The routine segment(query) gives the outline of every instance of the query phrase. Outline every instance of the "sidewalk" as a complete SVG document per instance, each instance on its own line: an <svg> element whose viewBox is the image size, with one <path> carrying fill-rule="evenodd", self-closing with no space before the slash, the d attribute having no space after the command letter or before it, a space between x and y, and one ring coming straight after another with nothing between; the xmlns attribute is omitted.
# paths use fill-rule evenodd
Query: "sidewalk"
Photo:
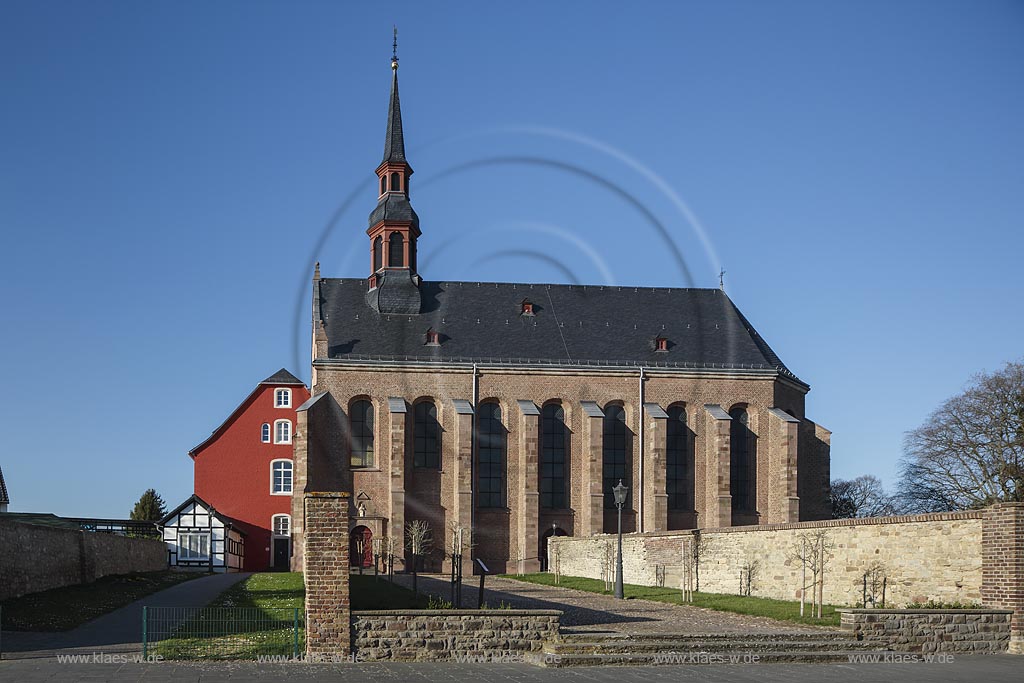
<svg viewBox="0 0 1024 683"><path fill-rule="evenodd" d="M2 632L1 655L3 660L48 657L61 654L101 652L108 653L130 653L141 652L142 606L168 607L205 606L229 587L250 575L246 572L212 575L184 582L150 595L68 631L62 632Z"/></svg>

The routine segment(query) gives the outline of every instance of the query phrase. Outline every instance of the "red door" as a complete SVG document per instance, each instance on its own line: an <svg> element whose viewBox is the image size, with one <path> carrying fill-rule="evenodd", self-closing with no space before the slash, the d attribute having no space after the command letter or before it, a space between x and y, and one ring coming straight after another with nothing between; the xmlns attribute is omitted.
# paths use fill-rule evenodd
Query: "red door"
<svg viewBox="0 0 1024 683"><path fill-rule="evenodd" d="M372 533L370 529L364 526L358 526L350 532L350 562L351 566L362 567L369 567L373 565Z"/></svg>

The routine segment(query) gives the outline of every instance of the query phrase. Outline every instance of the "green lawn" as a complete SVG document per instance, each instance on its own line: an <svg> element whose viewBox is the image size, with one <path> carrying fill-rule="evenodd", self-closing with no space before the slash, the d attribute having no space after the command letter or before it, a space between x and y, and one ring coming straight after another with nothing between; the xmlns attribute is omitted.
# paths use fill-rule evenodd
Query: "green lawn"
<svg viewBox="0 0 1024 683"><path fill-rule="evenodd" d="M0 604L2 611L2 626L4 630L37 631L63 631L68 630L150 594L188 580L206 575L201 573L161 571L157 572L104 577L90 584L68 586L30 594L7 600Z"/></svg>
<svg viewBox="0 0 1024 683"><path fill-rule="evenodd" d="M840 614L833 605L823 605L823 618L799 617L799 602L724 594L695 592L693 601L686 604L709 609L764 617L810 625L839 626ZM504 574L504 578L545 585L552 585L601 594L611 594L605 590L603 581L589 578L562 576L559 583L555 585L555 576L550 573L537 573L520 576ZM681 591L677 589L642 586L627 584L623 587L626 599L643 599L682 605ZM804 609L810 614L810 603Z"/></svg>
<svg viewBox="0 0 1024 683"><path fill-rule="evenodd" d="M302 573L259 573L235 584L192 618L176 627L170 634L160 632L158 626L151 631L150 638L156 640L148 652L170 659L254 659L258 655L290 655L304 650L304 586ZM376 579L370 575L352 575L350 589L352 610L421 609L428 607L428 598L389 582L383 577ZM296 632L296 618L299 626Z"/></svg>

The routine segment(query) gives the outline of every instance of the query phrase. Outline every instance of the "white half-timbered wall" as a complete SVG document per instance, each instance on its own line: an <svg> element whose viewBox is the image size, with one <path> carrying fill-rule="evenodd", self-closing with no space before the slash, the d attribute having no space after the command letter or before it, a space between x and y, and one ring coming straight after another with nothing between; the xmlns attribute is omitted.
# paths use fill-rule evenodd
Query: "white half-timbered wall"
<svg viewBox="0 0 1024 683"><path fill-rule="evenodd" d="M215 514L210 514L209 510L196 501L191 501L163 526L163 539L167 545L169 567L204 569L215 572L235 572L240 570L244 553L244 540L237 529L230 528ZM206 538L206 550L205 557L189 557L188 547L191 536L194 550L196 539Z"/></svg>

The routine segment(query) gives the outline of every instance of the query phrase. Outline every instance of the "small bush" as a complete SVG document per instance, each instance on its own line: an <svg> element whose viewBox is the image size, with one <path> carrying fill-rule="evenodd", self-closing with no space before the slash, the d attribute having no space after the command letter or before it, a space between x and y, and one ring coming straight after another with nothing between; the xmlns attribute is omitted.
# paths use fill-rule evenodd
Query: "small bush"
<svg viewBox="0 0 1024 683"><path fill-rule="evenodd" d="M955 609L980 609L981 605L977 603L956 601L952 602L944 602L933 600L929 600L926 602L915 602L907 604L906 609L932 609L936 610Z"/></svg>

